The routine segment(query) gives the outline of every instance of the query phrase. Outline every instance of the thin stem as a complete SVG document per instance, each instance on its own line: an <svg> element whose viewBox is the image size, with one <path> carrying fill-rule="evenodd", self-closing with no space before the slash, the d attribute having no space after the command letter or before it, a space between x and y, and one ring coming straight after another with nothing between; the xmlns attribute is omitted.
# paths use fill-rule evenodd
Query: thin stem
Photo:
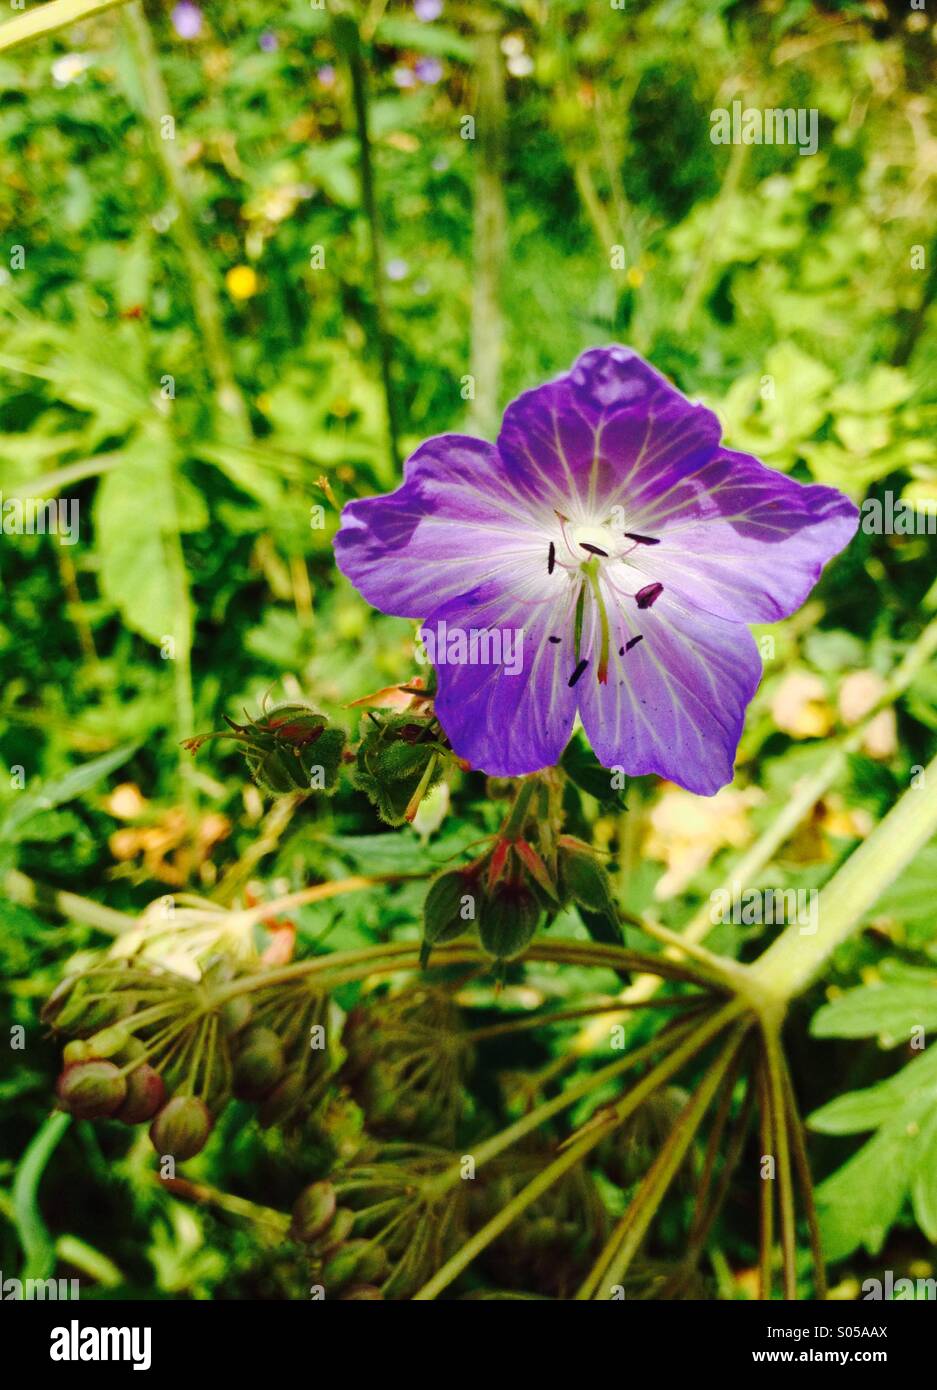
<svg viewBox="0 0 937 1390"><path fill-rule="evenodd" d="M475 188L471 336L471 363L475 396L470 418L473 430L486 438L494 438L497 428L503 330L501 310L501 281L505 252L506 215L502 175L504 160L504 90L503 61L499 45L500 20L495 16L486 18L476 41L476 67L478 84Z"/></svg>
<svg viewBox="0 0 937 1390"><path fill-rule="evenodd" d="M769 1025L762 1028L766 1076L766 1087L773 1152L776 1162L780 1219L784 1297L789 1300L797 1299L796 1256L796 1223L790 1153L786 1119L780 1044L778 1034L773 1026Z"/></svg>
<svg viewBox="0 0 937 1390"><path fill-rule="evenodd" d="M159 65L159 56L140 0L134 0L123 17L139 80L152 147L176 206L176 217L172 226L186 267L193 307L218 403L237 439L245 443L251 436L248 407L237 383L227 348L222 317L216 293L214 272L196 233L192 209L193 202L187 176L178 154L175 139L163 138L163 122L171 112L170 100Z"/></svg>
<svg viewBox="0 0 937 1390"><path fill-rule="evenodd" d="M761 1151L759 1165L760 1190L759 1195L760 1216L759 1227L759 1270L760 1300L770 1301L772 1292L773 1230L774 1206L774 1181L764 1176L763 1168L765 1157L771 1157L772 1134L769 1087L763 1053L758 1059L757 1080L759 1096L760 1138Z"/></svg>
<svg viewBox="0 0 937 1390"><path fill-rule="evenodd" d="M376 335L378 342L392 468L395 474L399 471L400 459L398 420L392 372L392 346L388 329L384 292L383 234L376 193L368 115L367 77L361 50L361 39L357 23L352 14L343 10L333 15L333 30L337 45L345 57L349 67L359 149L362 205L369 228L371 256L372 289Z"/></svg>
<svg viewBox="0 0 937 1390"><path fill-rule="evenodd" d="M742 1043L748 1024L744 1023L735 1029L716 1060L707 1071L691 1099L684 1108L626 1212L577 1296L598 1299L603 1285L606 1291L620 1285L670 1185L683 1162L706 1113Z"/></svg>
<svg viewBox="0 0 937 1390"><path fill-rule="evenodd" d="M607 1135L622 1124L653 1092L668 1081L692 1057L745 1009L741 1001L733 1000L690 1034L678 1047L656 1066L621 1100L610 1108L602 1123L589 1125L550 1163L457 1251L451 1256L437 1273L413 1295L413 1301L428 1301L433 1299L467 1268L476 1256L512 1224L515 1219L567 1172L573 1168Z"/></svg>
<svg viewBox="0 0 937 1390"><path fill-rule="evenodd" d="M807 1153L805 1133L797 1107L792 1078L786 1060L782 1052L781 1059L785 1104L795 1168L804 1204L814 1268L817 1299L827 1299L827 1287L826 1272L812 1178Z"/></svg>
<svg viewBox="0 0 937 1390"><path fill-rule="evenodd" d="M53 33L78 21L94 17L127 1L125 0L51 0L51 2L34 7L30 12L21 15L0 26L0 52L9 51L34 38Z"/></svg>

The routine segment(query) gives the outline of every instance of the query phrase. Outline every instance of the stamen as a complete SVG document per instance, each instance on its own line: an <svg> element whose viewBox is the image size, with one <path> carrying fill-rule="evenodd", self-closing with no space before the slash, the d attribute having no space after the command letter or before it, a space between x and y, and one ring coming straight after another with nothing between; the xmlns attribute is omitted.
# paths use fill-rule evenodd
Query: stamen
<svg viewBox="0 0 937 1390"><path fill-rule="evenodd" d="M549 545L548 558L548 574L552 574L555 568L556 556L555 544L551 541Z"/></svg>
<svg viewBox="0 0 937 1390"><path fill-rule="evenodd" d="M552 635L547 638L550 643L557 644L561 642L561 638L558 636Z"/></svg>
<svg viewBox="0 0 937 1390"><path fill-rule="evenodd" d="M587 668L589 663L587 658L580 660L568 682L568 687L573 688L579 680Z"/></svg>
<svg viewBox="0 0 937 1390"><path fill-rule="evenodd" d="M649 608L659 597L663 590L663 584L659 582L655 582L644 587L636 593L635 597L638 608L643 609Z"/></svg>
<svg viewBox="0 0 937 1390"><path fill-rule="evenodd" d="M630 650L640 642L643 640L643 635L639 634L634 637L627 642L624 649L626 651Z"/></svg>
<svg viewBox="0 0 937 1390"><path fill-rule="evenodd" d="M593 555L608 558L608 552L586 542L580 542L580 547Z"/></svg>
<svg viewBox="0 0 937 1390"><path fill-rule="evenodd" d="M654 538L635 533L629 533L625 532L624 536L638 544L651 545L656 545L660 543L660 538Z"/></svg>

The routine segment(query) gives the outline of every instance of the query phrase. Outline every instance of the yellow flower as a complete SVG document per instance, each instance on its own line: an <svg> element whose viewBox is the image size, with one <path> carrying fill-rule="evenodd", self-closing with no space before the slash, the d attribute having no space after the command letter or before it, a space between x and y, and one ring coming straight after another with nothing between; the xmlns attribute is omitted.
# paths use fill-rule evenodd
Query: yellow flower
<svg viewBox="0 0 937 1390"><path fill-rule="evenodd" d="M251 266L239 265L231 268L227 273L225 281L229 294L236 300L247 300L257 293L258 287L258 276Z"/></svg>

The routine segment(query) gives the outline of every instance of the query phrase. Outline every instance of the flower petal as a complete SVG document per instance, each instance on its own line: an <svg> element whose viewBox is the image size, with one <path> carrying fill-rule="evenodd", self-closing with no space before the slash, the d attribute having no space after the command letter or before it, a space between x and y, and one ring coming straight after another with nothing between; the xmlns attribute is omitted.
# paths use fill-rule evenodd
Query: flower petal
<svg viewBox="0 0 937 1390"><path fill-rule="evenodd" d="M568 374L519 396L506 410L497 445L516 488L536 505L538 501L579 519L594 518L595 510L626 504L628 495L669 468L678 476L698 468L717 448L721 430L715 414L691 402L629 348L614 346L583 352Z"/></svg>
<svg viewBox="0 0 937 1390"><path fill-rule="evenodd" d="M597 758L607 767L620 767L629 775L659 774L698 794L712 795L732 779L734 760L747 708L760 680L761 664L756 644L746 627L693 609L665 590L653 607L643 611L626 607L610 611L612 642L607 684L598 683L592 664L577 688L583 723ZM589 614L588 651L597 651L599 636L594 608Z"/></svg>
<svg viewBox="0 0 937 1390"><path fill-rule="evenodd" d="M406 461L403 485L391 494L352 501L343 509L341 529L335 539L337 565L372 605L387 613L419 619L453 598L497 576L507 585L520 568L546 572L548 538L530 511L528 502L513 486L493 445L467 436L441 435L426 442Z"/></svg>
<svg viewBox="0 0 937 1390"><path fill-rule="evenodd" d="M765 466L751 456L722 449L693 474L672 478L659 492L634 498L627 528L660 541L652 547L639 545L628 558L629 564L706 612L738 622L772 622L789 615L804 602L825 564L849 542L857 529L859 513L851 501L832 487L802 484Z"/></svg>
<svg viewBox="0 0 937 1390"><path fill-rule="evenodd" d="M475 767L491 775L518 776L556 764L570 737L575 716L577 691L570 688L572 619L576 590L568 584L558 598L554 588L549 599L532 602L521 596L510 602L496 585L489 594L479 593L472 605L458 599L421 626L421 632L433 639L438 688L434 708L455 752ZM467 644L475 631L479 650L492 652L483 633L494 635L502 660L473 663L465 659L466 647L459 652L457 632ZM445 647L447 660L439 660Z"/></svg>

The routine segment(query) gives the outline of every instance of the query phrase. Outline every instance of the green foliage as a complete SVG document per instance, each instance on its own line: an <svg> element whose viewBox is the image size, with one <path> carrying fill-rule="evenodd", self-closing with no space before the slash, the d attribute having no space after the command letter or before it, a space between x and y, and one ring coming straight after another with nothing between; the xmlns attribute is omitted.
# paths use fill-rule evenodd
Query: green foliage
<svg viewBox="0 0 937 1390"><path fill-rule="evenodd" d="M385 268L377 304L348 59L324 10L219 0L193 42L176 34L169 5L147 7L173 135L153 117L154 68L139 56L121 8L0 57L0 488L3 496L77 502L79 540L0 532L0 1028L25 1030L0 1079L8 1121L0 1165L0 1269L44 1278L67 1266L115 1296L301 1298L323 1273L344 1298L408 1297L623 1092L612 1078L587 1088L610 1057L608 1018L548 1016L609 1004L649 960L622 955L623 921L704 922L709 947L750 962L781 927L764 921L714 924L710 904L754 856L744 886L813 892L920 776L937 733L937 672L931 659L899 695L881 693L936 610L932 534L860 534L797 616L757 632L765 661L731 789L711 804L639 777L624 790L575 731L559 770L507 836L519 784L489 780L454 760L415 667L412 625L371 611L335 570L331 544L344 502L396 484L380 358L387 343L404 455L428 435L464 430L598 342L627 341L722 416L727 443L803 480L833 483L858 501L906 498L924 513L937 488L937 343L933 326L932 29L868 5L736 4L446 6L443 19L423 24L404 0L358 10ZM846 1297L868 1251L890 1267L931 1256L937 1236L937 1056L932 1045L900 1065L937 1022L936 845L928 845L883 895L810 996L811 1038L790 1018L793 1092L813 1106L807 1152L818 1180L823 1243ZM696 1061L516 1220L455 1287L470 1298L571 1297L706 1078ZM627 1296L736 1297L747 1291L760 1182L752 1132L699 1265L684 1269L705 1151L695 1139L626 1284ZM155 1133L238 1218L224 1222L157 1185L144 1133L158 1089L139 1056L113 1057L116 989L61 991L57 1019L39 1010L63 979L105 968L172 980L190 1053L156 1052L174 1106ZM501 27L503 264L479 262L481 142L461 138L476 99L479 18ZM819 108L820 151L712 144L709 111L738 95L749 105ZM583 1097L490 1164L472 1199L433 1188L454 1160L522 1121L562 1080ZM49 1109L64 1062L130 1070L117 1117L90 1123ZM674 963L652 1006L621 1023L630 1050L700 1005L700 981ZM264 974L387 948L396 973L336 968L328 993L264 991ZM896 723L866 737L847 699L854 680L871 681ZM219 1038L192 1031L204 985L252 984L211 1010ZM496 401L472 401L464 384L500 340ZM815 778L824 785L763 855L758 847ZM477 290L490 270L499 289L487 311ZM727 1106L730 1130L743 1109L740 1080ZM326 1055L307 1046L311 1027L328 1032ZM155 1026L142 1024L137 1041L162 1049Z"/></svg>

